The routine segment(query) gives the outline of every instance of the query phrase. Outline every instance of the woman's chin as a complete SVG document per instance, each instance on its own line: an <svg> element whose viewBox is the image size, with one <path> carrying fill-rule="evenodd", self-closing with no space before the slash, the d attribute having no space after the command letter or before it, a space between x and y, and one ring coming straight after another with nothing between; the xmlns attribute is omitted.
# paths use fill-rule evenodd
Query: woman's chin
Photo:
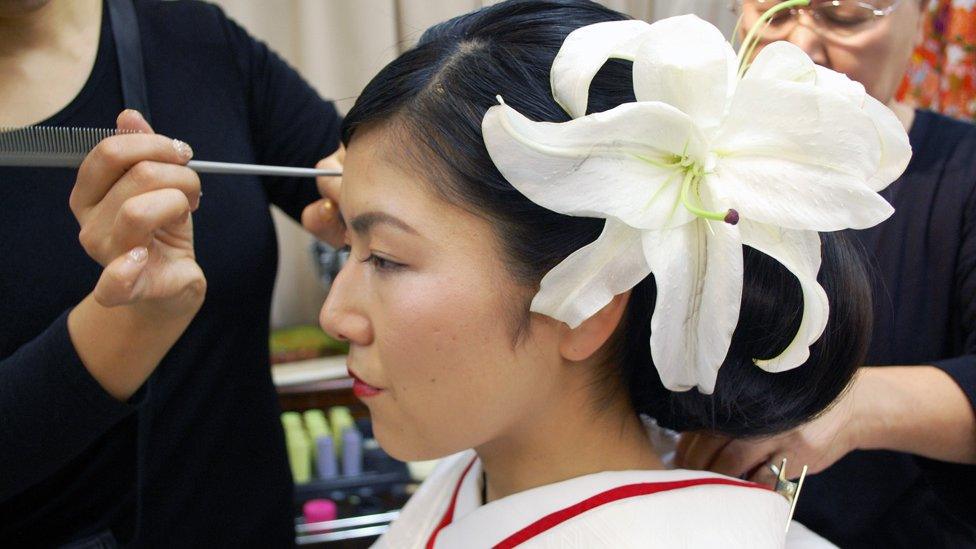
<svg viewBox="0 0 976 549"><path fill-rule="evenodd" d="M442 458L467 449L467 447L453 449L433 444L428 440L417 437L411 437L401 432L390 433L383 429L382 424L377 424L374 419L373 427L374 435L382 450L395 459L405 462L428 461ZM443 438L437 441L442 442Z"/></svg>

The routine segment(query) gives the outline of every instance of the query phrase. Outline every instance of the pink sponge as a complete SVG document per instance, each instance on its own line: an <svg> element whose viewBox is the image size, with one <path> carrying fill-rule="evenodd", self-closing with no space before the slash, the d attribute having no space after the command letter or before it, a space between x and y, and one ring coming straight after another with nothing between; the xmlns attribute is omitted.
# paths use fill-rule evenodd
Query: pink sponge
<svg viewBox="0 0 976 549"><path fill-rule="evenodd" d="M335 502L329 499L313 499L306 502L303 506L303 512L306 524L320 522L335 520L337 517L337 507Z"/></svg>

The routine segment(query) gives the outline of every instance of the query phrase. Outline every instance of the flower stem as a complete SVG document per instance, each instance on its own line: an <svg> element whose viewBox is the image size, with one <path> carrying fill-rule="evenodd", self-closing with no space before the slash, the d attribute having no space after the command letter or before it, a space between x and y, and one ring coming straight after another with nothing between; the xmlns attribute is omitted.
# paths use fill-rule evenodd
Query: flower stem
<svg viewBox="0 0 976 549"><path fill-rule="evenodd" d="M738 58L739 69L738 76L741 79L745 72L749 59L759 40L758 35L761 29L778 13L784 10L791 9L800 6L808 6L811 0L787 0L776 5L765 12L760 17L748 32L740 47Z"/></svg>
<svg viewBox="0 0 976 549"><path fill-rule="evenodd" d="M737 38L738 38L740 29L742 25L744 15L741 12L736 20L736 23L732 31L729 41L730 44L734 49Z"/></svg>

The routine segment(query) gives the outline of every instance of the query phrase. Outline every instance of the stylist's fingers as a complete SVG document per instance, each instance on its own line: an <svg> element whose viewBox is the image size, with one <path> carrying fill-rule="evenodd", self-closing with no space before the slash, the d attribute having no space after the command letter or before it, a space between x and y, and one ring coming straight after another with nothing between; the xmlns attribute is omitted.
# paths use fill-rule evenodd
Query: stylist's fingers
<svg viewBox="0 0 976 549"><path fill-rule="evenodd" d="M157 162L147 160L135 164L113 187L101 202L111 207L116 207L129 198L138 194L166 188L171 188L181 191L186 197L194 212L198 208L201 192L201 184L198 174L193 170L182 165Z"/></svg>
<svg viewBox="0 0 976 549"><path fill-rule="evenodd" d="M131 169L142 161L185 165L192 157L192 151L188 145L180 141L153 134L123 134L110 137L101 141L83 161L68 203L74 214L81 222L90 209L104 198L115 184Z"/></svg>
<svg viewBox="0 0 976 549"><path fill-rule="evenodd" d="M675 466L683 468L686 457L693 449L700 436L700 432L686 432L680 434L677 440L675 451L674 462Z"/></svg>
<svg viewBox="0 0 976 549"><path fill-rule="evenodd" d="M769 440L735 440L726 445L719 453L709 468L711 471L733 477L740 477L746 474L753 475L759 467L768 462L778 446Z"/></svg>
<svg viewBox="0 0 976 549"><path fill-rule="evenodd" d="M304 209L301 216L302 226L317 238L335 248L343 247L345 240L345 228L335 202L326 197L311 204Z"/></svg>
<svg viewBox="0 0 976 549"><path fill-rule="evenodd" d="M329 198L338 203L340 196L342 176L317 176L316 182L319 192L323 198ZM316 169L342 171L345 157L345 149L341 144L339 149L335 152L327 157L320 160L316 165Z"/></svg>
<svg viewBox="0 0 976 549"><path fill-rule="evenodd" d="M154 314L181 315L198 310L202 297L206 291L207 282L202 270L192 257L176 256L166 251L164 246L154 245L150 248L137 247L115 259L104 270L93 293L96 301L107 307L139 304L150 307Z"/></svg>
<svg viewBox="0 0 976 549"><path fill-rule="evenodd" d="M767 460L760 463L753 467L752 472L748 479L749 481L773 487L775 487L778 477L769 466L775 464L777 467L781 465L780 458L771 455ZM799 474L799 470L793 471L788 470L788 474L794 472ZM788 469L791 469L792 463L788 463Z"/></svg>
<svg viewBox="0 0 976 549"><path fill-rule="evenodd" d="M112 261L103 271L94 291L94 297L97 302L106 307L113 307L130 303L137 300L145 286L143 276L148 260L148 249L140 246L133 249Z"/></svg>
<svg viewBox="0 0 976 549"><path fill-rule="evenodd" d="M155 133L151 127L139 111L132 109L125 109L118 116L116 122L116 126L119 131L124 132L152 134Z"/></svg>
<svg viewBox="0 0 976 549"><path fill-rule="evenodd" d="M721 450L732 440L728 437L701 431L703 432L689 433L695 437L676 452L676 464L681 468L696 470L704 470L709 469L713 461ZM688 435L683 433L682 438Z"/></svg>
<svg viewBox="0 0 976 549"><path fill-rule="evenodd" d="M323 198L307 206L302 213L302 225L320 240L335 248L341 247L344 243L346 228L338 207L341 191L342 177L321 176L316 178L317 186ZM339 150L317 163L316 168L342 171L345 148L340 146Z"/></svg>
<svg viewBox="0 0 976 549"><path fill-rule="evenodd" d="M196 173L185 166L149 161L141 161L133 166L111 189L105 197L79 217L81 228L79 239L86 252L97 261L104 265L125 251L138 244L146 245L140 240L144 235L142 231L136 231L136 238L120 239L116 228L120 219L131 222L131 231L136 229L147 208L157 208L162 205L153 206L155 198L142 199L129 203L134 198L146 194L156 197L162 196L172 198L174 194L182 195L182 203L189 204L191 212L198 207L200 198L200 181ZM155 192L167 189L172 192L160 194ZM191 249L193 244L188 242L183 247ZM177 235L187 239L189 235Z"/></svg>
<svg viewBox="0 0 976 549"><path fill-rule="evenodd" d="M126 200L118 211L112 235L113 249L126 250L139 246L149 246L158 231L171 226L176 230L170 232L169 237L174 238L192 239L192 232L189 227L191 208L186 196L183 192L172 188L164 188L135 196ZM189 241L185 247L191 247Z"/></svg>

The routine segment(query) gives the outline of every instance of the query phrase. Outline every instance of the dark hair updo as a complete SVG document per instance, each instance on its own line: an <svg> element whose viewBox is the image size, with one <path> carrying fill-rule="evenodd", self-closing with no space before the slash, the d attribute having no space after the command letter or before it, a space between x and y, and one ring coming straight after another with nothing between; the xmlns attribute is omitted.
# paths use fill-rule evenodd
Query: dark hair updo
<svg viewBox="0 0 976 549"><path fill-rule="evenodd" d="M567 34L585 25L628 18L599 4L582 0L510 0L438 24L424 33L418 44L388 65L367 85L343 123L343 140L347 145L361 126L378 123L400 133L404 157L444 199L491 221L515 278L528 287L536 287L549 270L599 235L605 220L561 215L534 204L512 187L495 167L483 143L481 120L500 94L508 104L532 120L562 122L570 118L553 99L548 71ZM693 391L673 393L663 387L649 354L650 322L656 297L652 275L633 289L625 318L609 348L618 374L636 412L656 417L663 425L682 430L709 429L740 437L783 431L808 420L825 410L848 384L865 354L870 326L870 296L866 276L856 250L842 233L821 234L823 259L819 279L829 296L831 307L827 328L803 366L779 374L766 373L752 362L754 357L771 358L786 348L799 327L804 303L797 278L771 258L744 246L745 271L740 320L712 396ZM603 67L590 88L589 112L604 111L634 100L630 62L612 60Z"/></svg>

